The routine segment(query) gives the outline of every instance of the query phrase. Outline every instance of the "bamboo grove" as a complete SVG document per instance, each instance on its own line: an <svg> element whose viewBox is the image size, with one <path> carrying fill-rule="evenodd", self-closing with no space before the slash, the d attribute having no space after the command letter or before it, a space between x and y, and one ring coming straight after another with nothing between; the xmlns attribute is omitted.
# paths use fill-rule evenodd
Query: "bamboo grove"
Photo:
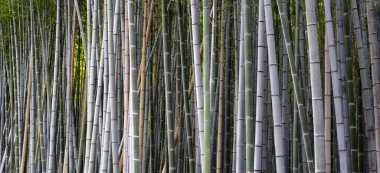
<svg viewBox="0 0 380 173"><path fill-rule="evenodd" d="M339 173L380 172L380 1L365 0L159 0L0 0L0 173L26 172L69 173L77 172L186 173L268 172L289 173Z"/></svg>

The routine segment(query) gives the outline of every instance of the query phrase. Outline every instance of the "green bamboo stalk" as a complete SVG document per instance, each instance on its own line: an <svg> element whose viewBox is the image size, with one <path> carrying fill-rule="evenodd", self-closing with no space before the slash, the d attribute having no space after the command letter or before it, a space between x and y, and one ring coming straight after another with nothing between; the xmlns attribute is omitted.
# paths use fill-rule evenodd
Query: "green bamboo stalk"
<svg viewBox="0 0 380 173"><path fill-rule="evenodd" d="M35 73L34 48L34 32L33 27L34 29L33 9L33 3L31 0L29 5L30 9L30 14L32 27L30 28L31 32L30 37L31 38L30 45L30 63L29 63L32 67L32 72L31 79L32 77L31 86L31 95L30 116L30 128L29 151L29 158L30 172L33 173L35 170L35 161L33 152L35 147L35 126L34 122L35 118L35 108L36 110L35 101L35 76L34 71Z"/></svg>
<svg viewBox="0 0 380 173"><path fill-rule="evenodd" d="M173 121L173 117L171 97L172 92L171 91L170 73L169 70L169 55L170 55L169 51L167 27L167 16L166 11L167 9L165 0L161 0L162 20L162 24L163 52L164 68L165 90L165 104L166 118L165 116L166 122L167 139L169 163L168 170L171 173L172 173L176 172L174 147L174 136Z"/></svg>
<svg viewBox="0 0 380 173"><path fill-rule="evenodd" d="M189 157L188 161L188 165L189 173L193 173L194 171L194 160L192 144L191 125L189 101L188 90L188 84L186 78L187 73L186 72L187 68L185 65L185 44L183 36L183 30L182 28L183 26L181 9L181 5L177 0L176 4L177 8L176 8L178 15L178 27L180 55L181 75L183 95L184 106L185 116L186 139L187 152L187 156Z"/></svg>
<svg viewBox="0 0 380 173"><path fill-rule="evenodd" d="M217 97L218 93L217 89L218 83L218 73L217 68L218 70L217 61L217 38L218 32L217 34L218 12L218 6L217 1L213 1L211 12L212 14L212 18L210 19L211 25L211 36L210 59L210 63L209 70L210 68L209 85L209 99L210 97L209 104L209 111L208 126L210 126L210 130L209 137L205 138L210 140L209 145L209 161L209 165L207 169L210 169L211 172L215 172L215 151L216 129L218 128L211 128L216 126L216 120L217 120L216 116L218 111L216 107L218 99Z"/></svg>
<svg viewBox="0 0 380 173"><path fill-rule="evenodd" d="M355 94L356 104L356 110L357 120L358 140L356 141L358 144L358 164L357 162L358 168L358 172L364 172L364 162L365 156L363 151L364 147L364 141L365 137L364 134L365 130L363 124L363 114L362 97L360 91L360 89L355 89L354 94ZM359 80L358 78L357 80ZM359 86L358 88L360 88Z"/></svg>
<svg viewBox="0 0 380 173"><path fill-rule="evenodd" d="M17 117L17 121L15 121L15 128L17 131L15 134L16 141L15 142L15 169L17 173L19 170L20 164L20 160L21 138L21 99L20 92L21 94L20 75L20 69L19 50L17 42L18 42L17 37L16 30L15 17L12 17L12 23L13 33L12 35L14 39L14 44L12 44L12 48L14 45L15 58L15 62L16 74L15 72L16 79L16 83L15 87L17 91L17 95L15 99L15 105L17 105L17 110L15 110L15 117ZM12 8L10 7L11 13L15 11L11 10L14 6L12 2L14 1L10 1ZM11 32L12 34L12 29Z"/></svg>
<svg viewBox="0 0 380 173"><path fill-rule="evenodd" d="M324 102L325 128L325 147L326 167L326 171L327 173L331 173L332 169L332 165L331 156L332 155L331 148L331 140L332 142L331 135L331 125L332 121L331 110L331 67L330 63L329 50L327 38L327 33L325 34L324 53L325 57L324 66L324 96L325 104Z"/></svg>
<svg viewBox="0 0 380 173"><path fill-rule="evenodd" d="M138 115L138 102L137 97L138 99L137 82L137 68L136 45L136 23L134 15L135 13L135 4L133 0L128 0L128 17L129 27L128 25L129 31L129 41L130 63L130 93L131 105L131 109L132 123L131 121L133 135L132 138L132 158L133 156L132 170L129 172L140 173L139 167L140 163L139 148L139 143L138 126L139 122Z"/></svg>
<svg viewBox="0 0 380 173"><path fill-rule="evenodd" d="M279 9L282 30L284 35L284 39L286 44L286 49L288 54L288 58L291 72L292 80L293 82L294 94L296 98L300 121L302 134L302 139L305 144L305 146L304 144L308 165L307 165L309 173L314 172L314 161L311 151L309 135L309 133L307 129L305 108L304 103L303 93L301 90L301 83L298 81L302 81L298 78L298 72L297 74L296 67L297 57L294 56L291 42L290 41L290 36L288 28L288 23L284 21L285 19L282 12L282 5L281 1L277 1L278 11ZM301 76L302 77L306 75ZM295 57L294 59L292 58Z"/></svg>
<svg viewBox="0 0 380 173"><path fill-rule="evenodd" d="M89 78L88 83L89 83L87 92L87 117L86 138L85 155L84 172L87 172L88 168L89 155L90 149L90 145L92 133L93 120L94 110L94 106L95 98L94 100L95 88L95 73L96 69L95 65L96 61L96 55L97 35L98 37L97 28L98 28L97 23L97 15L98 11L97 7L98 5L98 1L96 0L94 2L94 7L92 17L92 23L93 23L91 39L91 54L89 54L90 61Z"/></svg>
<svg viewBox="0 0 380 173"><path fill-rule="evenodd" d="M263 134L264 122L264 117L266 116L265 112L266 108L265 101L266 103L266 96L265 91L267 82L266 76L267 72L267 68L265 63L267 58L266 43L265 31L264 0L259 0L258 34L258 50L257 73L257 86L256 91L257 89L256 100L256 113L255 138L256 136L255 142L254 167L254 172L257 173L263 171L264 164L266 164L263 158L264 153L263 146L264 143L263 138L265 134Z"/></svg>
<svg viewBox="0 0 380 173"><path fill-rule="evenodd" d="M251 27L250 22L251 18L249 10L249 5L247 1L243 0L242 3L242 8L244 15L243 19L244 25L244 67L245 93L244 97L245 109L245 124L246 146L246 172L254 172L254 144L254 137L252 131L254 131L253 114L253 109L251 105L253 104L253 90L252 63L252 59L253 59L251 50L252 44L251 33L250 29Z"/></svg>
<svg viewBox="0 0 380 173"><path fill-rule="evenodd" d="M337 62L335 45L335 41L333 35L333 29L331 13L330 6L330 0L325 0L325 19L326 21L325 25L327 32L327 38L329 55L331 68L331 73L333 87L334 101L334 107L336 118L336 124L338 132L338 143L340 160L340 164L342 171L348 171L351 169L347 166L347 162L349 162L349 157L346 144L342 138L347 132L344 128L342 106L341 98L342 98L341 84L339 83L339 79L341 78L338 66L336 62ZM347 67L349 67L350 58L351 57L347 56ZM347 51L347 46L346 49Z"/></svg>
<svg viewBox="0 0 380 173"><path fill-rule="evenodd" d="M218 103L217 128L217 132L216 161L215 159L216 165L216 171L217 173L221 173L223 168L222 163L223 165L223 154L222 156L223 148L223 133L226 133L225 123L223 115L224 117L228 114L225 110L227 109L223 107L228 101L226 98L227 93L228 85L226 85L225 78L227 78L228 74L229 73L225 73L225 66L226 62L225 58L229 56L225 56L226 52L226 42L229 38L225 35L226 33L226 27L228 27L228 20L226 20L228 12L226 12L227 8L226 7L226 1L222 1L221 8L221 33L220 35L221 39L219 63L219 79L218 83L219 87L219 93L218 91L219 97Z"/></svg>
<svg viewBox="0 0 380 173"><path fill-rule="evenodd" d="M93 131L91 139L91 143L89 155L89 160L88 167L87 171L90 172L94 171L95 157L95 153L96 147L98 144L97 135L98 137L99 118L99 114L101 114L101 112L100 103L102 99L103 81L98 79L97 84L97 90L95 102L94 119L93 127ZM102 48L100 58L100 65L98 73L98 76L103 76L104 70L104 56L108 56L106 55L105 46L105 41L107 37L107 33L103 31ZM103 30L105 31L107 26L108 25L103 25Z"/></svg>
<svg viewBox="0 0 380 173"><path fill-rule="evenodd" d="M193 57L194 71L195 81L196 101L198 132L199 141L200 159L201 163L205 162L204 161L204 148L206 147L204 144L204 111L202 110L206 109L204 106L203 88L202 77L201 65L200 56L200 52L199 29L199 15L197 9L198 5L198 1L196 0L191 0L191 24L192 28L191 29L192 37ZM202 171L204 169L203 168L204 164L202 167Z"/></svg>
<svg viewBox="0 0 380 173"><path fill-rule="evenodd" d="M245 154L245 143L244 145L245 137L245 127L244 129L245 122L245 118L244 114L245 108L244 109L245 104L244 100L245 96L244 97L245 87L245 82L244 78L245 72L244 67L244 25L245 23L243 22L244 18L244 12L242 4L240 7L241 8L240 13L240 26L239 31L240 29L239 38L239 51L238 62L235 63L238 64L238 82L236 91L238 92L236 96L237 96L237 116L235 121L236 121L236 156L236 172L240 173L241 172L245 172L245 164L244 160L246 155Z"/></svg>
<svg viewBox="0 0 380 173"><path fill-rule="evenodd" d="M109 92L110 97L111 119L111 126L114 128L111 128L111 132L112 154L112 166L113 166L112 170L115 172L119 172L119 157L118 152L119 144L120 140L117 133L118 131L117 127L118 127L117 117L118 117L117 113L116 90L116 84L115 80L117 80L116 76L117 74L117 67L118 65L116 60L115 62L115 46L117 46L115 42L115 29L118 28L118 20L119 20L118 16L120 5L120 0L116 0L113 5L110 0L108 10L110 13L114 11L115 15L108 15L108 19L110 22L108 24L108 36L109 44L108 42L109 69L110 81L109 88L110 94ZM113 6L115 7L114 9L110 8Z"/></svg>
<svg viewBox="0 0 380 173"><path fill-rule="evenodd" d="M203 118L204 124L204 136L203 143L204 141L203 155L204 159L202 162L202 172L207 173L210 171L211 165L211 153L210 147L211 125L210 102L215 101L210 98L210 84L210 67L211 43L210 26L211 18L210 20L211 4L211 0L202 0L203 4L203 49L203 95L204 103L203 101L204 120ZM202 156L202 151L201 154Z"/></svg>
<svg viewBox="0 0 380 173"><path fill-rule="evenodd" d="M57 108L57 103L58 87L57 89L58 81L58 77L59 59L59 55L60 39L59 41L60 35L59 36L60 26L60 1L58 0L57 3L56 25L55 46L54 70L53 86L53 90L51 111L50 132L50 140L49 145L48 158L47 162L48 162L47 172L50 173L55 169L55 149L54 151L55 145L56 123L56 117L58 106Z"/></svg>
<svg viewBox="0 0 380 173"><path fill-rule="evenodd" d="M323 104L322 91L321 78L320 67L318 46L318 42L316 22L315 5L315 1L310 1L307 3L305 3L306 19L308 33L308 42L310 62L310 73L311 89L312 99L314 136L314 141L315 149L314 147L315 159L315 172L325 172L325 161L324 134L324 127ZM342 132L338 134L340 136L345 134L343 130ZM337 114L337 122L339 122L339 118L339 114ZM342 171L346 172L344 168L342 166ZM340 109L339 104L335 105ZM344 158L342 156L342 161ZM330 53L333 51L329 51Z"/></svg>
<svg viewBox="0 0 380 173"><path fill-rule="evenodd" d="M351 163L351 168L353 172L357 172L358 170L357 164L358 162L357 157L358 157L356 141L357 141L356 125L355 106L354 99L353 76L353 60L351 50L352 50L351 45L350 26L349 5L350 5L349 1L345 1L343 4L345 14L344 17L343 21L344 25L343 28L344 28L346 56L346 68L348 101L348 113L347 115L349 119L349 123L350 129L349 134L351 139L349 144L346 145L352 146L350 148L351 159L352 165Z"/></svg>
<svg viewBox="0 0 380 173"><path fill-rule="evenodd" d="M275 149L276 163L276 172L285 172L286 166L285 168L284 150L283 137L283 133L281 117L281 104L279 94L279 88L278 69L276 59L274 34L273 19L272 8L270 0L265 0L264 2L265 12L266 32L268 47L268 59L270 82L271 94L272 104L273 116L274 138Z"/></svg>
<svg viewBox="0 0 380 173"><path fill-rule="evenodd" d="M379 171L380 165L380 129L378 128L380 112L380 79L379 75L380 71L380 64L379 66L380 61L378 46L379 46L377 38L378 38L378 33L375 27L375 16L374 3L372 0L370 1L366 1L367 17L367 22L370 53L371 73L372 85L373 104L374 108L375 129L376 149L376 155L377 171ZM353 9L357 9L355 8L356 4L356 0L355 2L351 1L351 8Z"/></svg>
<svg viewBox="0 0 380 173"><path fill-rule="evenodd" d="M125 27L125 41L124 66L123 84L124 89L123 87L124 94L123 92L124 100L124 126L123 135L124 141L123 150L123 172L127 172L128 170L129 152L128 148L130 143L128 139L128 128L129 126L128 121L130 116L129 115L129 88L130 84L129 83L130 74L129 51L129 32L128 11L128 0L124 0L125 11L124 9L125 17L124 16L125 23L124 21Z"/></svg>
<svg viewBox="0 0 380 173"><path fill-rule="evenodd" d="M298 108L297 99L294 93L293 98L293 118L292 125L293 123L292 136L292 165L292 169L291 169L294 173L298 173L300 171L299 166L299 156L302 151L300 153L299 148L300 143L299 136L299 126L300 122L299 116L300 116ZM300 45L299 47L300 33L300 26L299 28L300 22L300 15L299 17L300 11L300 2L301 1L297 0L295 2L295 26L294 57L295 62L296 60L296 65L295 69L298 73L299 68L298 63L300 62L299 59L299 53ZM291 69L292 71L292 67L290 67Z"/></svg>

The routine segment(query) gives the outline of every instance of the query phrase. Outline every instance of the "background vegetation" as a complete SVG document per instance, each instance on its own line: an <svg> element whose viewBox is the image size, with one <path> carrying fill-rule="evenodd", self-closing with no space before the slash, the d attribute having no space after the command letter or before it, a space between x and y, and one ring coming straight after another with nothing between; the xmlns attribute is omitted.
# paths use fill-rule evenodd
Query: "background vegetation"
<svg viewBox="0 0 380 173"><path fill-rule="evenodd" d="M380 5L375 0L242 0L238 1L220 0L32 0L0 0L0 172L191 172L310 172L379 172L380 166L380 50Z"/></svg>

